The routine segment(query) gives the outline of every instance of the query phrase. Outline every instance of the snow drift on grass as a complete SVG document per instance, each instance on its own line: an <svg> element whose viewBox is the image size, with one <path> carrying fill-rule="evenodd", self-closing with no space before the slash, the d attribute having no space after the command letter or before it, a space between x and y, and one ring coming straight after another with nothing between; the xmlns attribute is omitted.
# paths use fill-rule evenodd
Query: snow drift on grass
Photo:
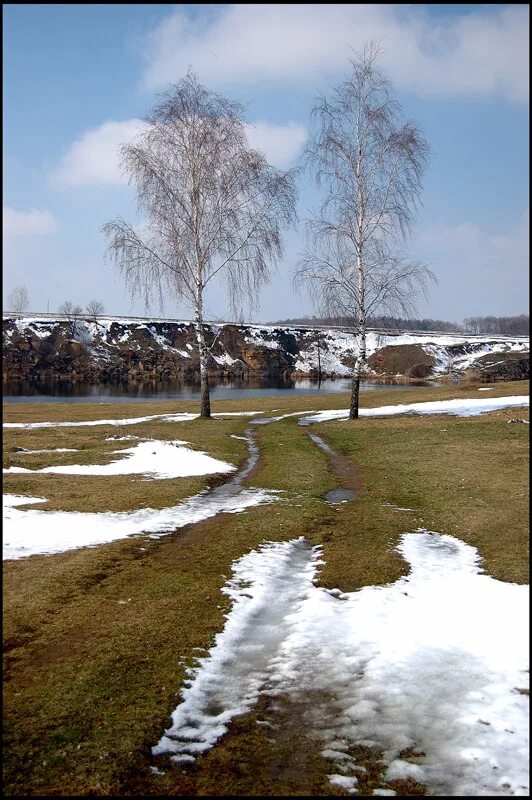
<svg viewBox="0 0 532 800"><path fill-rule="evenodd" d="M139 443L127 449L112 451L120 457L108 464L92 465L60 465L34 470L16 466L3 470L4 473L48 473L90 475L121 475L142 474L152 479L161 479L231 472L236 469L233 465L211 457L200 451L194 451L182 446L188 443L180 440L167 441L159 440L152 440Z"/></svg>
<svg viewBox="0 0 532 800"><path fill-rule="evenodd" d="M3 423L3 428L22 428L29 429L42 428L96 426L107 425L117 426L132 425L155 420L163 422L184 422L193 420L199 418L200 414L183 412L174 414L160 414L130 418L116 419L103 419L86 421L70 422L43 422L21 423ZM212 414L213 417L252 416L264 413L261 411L247 411L243 412L221 412Z"/></svg>
<svg viewBox="0 0 532 800"><path fill-rule="evenodd" d="M51 554L82 547L93 546L144 533L150 534L151 538L158 538L186 525L203 521L220 513L237 513L254 506L275 501L275 495L264 489L247 489L236 492L224 492L223 486L211 491L205 491L189 498L176 506L159 509L148 508L123 512L71 512L34 510L19 510L17 506L48 501L46 499L7 494L3 495L4 512L3 559L18 559L37 554Z"/></svg>
<svg viewBox="0 0 532 800"><path fill-rule="evenodd" d="M316 588L312 583L319 560L319 548L311 548L303 539L266 544L233 563L234 576L224 591L233 599L233 608L209 655L190 671L191 685L181 691L183 700L172 715L173 723L153 749L154 755L169 753L178 763L192 760L219 740L233 717L250 709L260 694L273 699L287 695L294 713L301 715L301 728L323 744L323 755L335 764L330 780L355 793L357 765L348 747L355 744L371 748L387 767L382 781L411 777L425 785L429 796L527 795L527 728L528 587L500 582L480 573L478 551L453 537L421 530L402 535L399 550L411 568L410 574L387 586L371 586L350 594ZM390 789L380 788L374 793L390 795Z"/></svg>
<svg viewBox="0 0 532 800"><path fill-rule="evenodd" d="M508 397L493 397L478 399L456 399L384 406L373 408L362 408L358 411L360 416L387 416L412 413L423 414L451 414L459 416L473 416L505 408L525 406L529 406L529 396L510 396ZM348 419L349 415L348 409L322 411L302 418L299 424L306 425L311 423L343 419Z"/></svg>

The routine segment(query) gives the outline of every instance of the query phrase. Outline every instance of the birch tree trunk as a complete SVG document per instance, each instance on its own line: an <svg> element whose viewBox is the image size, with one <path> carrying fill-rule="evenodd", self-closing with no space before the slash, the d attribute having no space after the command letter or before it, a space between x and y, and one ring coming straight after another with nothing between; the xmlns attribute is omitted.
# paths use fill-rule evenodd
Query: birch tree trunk
<svg viewBox="0 0 532 800"><path fill-rule="evenodd" d="M357 151L355 171L357 189L358 211L356 223L355 243L356 253L356 266L358 281L358 314L357 337L358 352L353 371L352 386L349 419L359 419L360 376L366 360L366 321L365 296L364 234L366 222L365 203L365 191L362 173L363 151L360 130L360 110L357 118L356 129Z"/></svg>
<svg viewBox="0 0 532 800"><path fill-rule="evenodd" d="M359 307L359 314L357 338L358 352L353 371L351 393L351 398L349 419L358 419L359 415L359 407L360 379L363 367L366 362L366 326L367 322L364 301L362 300ZM365 276L363 268L359 262L358 266L359 284L359 297L364 299L365 293ZM359 261L359 256L356 260Z"/></svg>
<svg viewBox="0 0 532 800"><path fill-rule="evenodd" d="M208 349L205 340L202 305L202 296L201 287L197 287L195 310L195 324L196 338L198 345L200 364L200 385L201 403L200 416L203 418L211 418L209 385L208 370Z"/></svg>

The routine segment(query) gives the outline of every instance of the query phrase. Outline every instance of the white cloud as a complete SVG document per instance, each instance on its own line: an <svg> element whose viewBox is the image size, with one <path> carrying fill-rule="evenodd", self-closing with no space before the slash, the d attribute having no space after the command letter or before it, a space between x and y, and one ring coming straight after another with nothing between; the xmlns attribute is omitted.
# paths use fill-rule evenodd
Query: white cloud
<svg viewBox="0 0 532 800"><path fill-rule="evenodd" d="M17 237L46 235L54 232L57 228L57 223L53 215L47 211L32 209L28 211L16 211L7 207L3 207L3 231L5 237Z"/></svg>
<svg viewBox="0 0 532 800"><path fill-rule="evenodd" d="M99 126L86 132L70 146L65 156L52 174L53 181L62 188L70 188L88 185L124 185L128 182L121 170L119 149L122 144L132 140L145 124L137 118L120 122L108 121ZM306 130L304 126L291 122L284 125L273 125L265 122L246 125L249 140L252 147L264 152L273 165L284 169L293 161L306 138Z"/></svg>
<svg viewBox="0 0 532 800"><path fill-rule="evenodd" d="M307 132L305 126L292 122L282 125L275 125L264 122L258 122L246 126L251 147L264 153L270 163L279 168L286 169L294 161L307 137Z"/></svg>
<svg viewBox="0 0 532 800"><path fill-rule="evenodd" d="M89 185L121 185L126 183L119 164L119 149L121 145L132 140L142 127L143 123L140 119L131 119L120 122L108 121L97 127L86 132L71 145L52 176L53 181L60 187L67 188Z"/></svg>
<svg viewBox="0 0 532 800"><path fill-rule="evenodd" d="M393 78L396 85L427 95L442 96L500 95L513 100L525 100L528 96L528 8L524 5L497 7L481 6L467 14L431 17L425 7L399 4L292 5L241 4L215 8L206 5L193 20L179 7L148 36L146 48L147 65L143 78L144 87L156 89L181 77L190 65L208 84L221 85L229 83L250 84L259 80L277 83L313 82L346 70L347 60L370 39L380 39L383 45L382 66Z"/></svg>

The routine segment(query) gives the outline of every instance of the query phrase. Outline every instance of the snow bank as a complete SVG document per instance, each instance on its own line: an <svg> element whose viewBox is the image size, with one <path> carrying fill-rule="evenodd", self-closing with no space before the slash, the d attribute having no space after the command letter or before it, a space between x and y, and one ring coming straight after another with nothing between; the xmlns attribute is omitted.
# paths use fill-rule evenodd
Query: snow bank
<svg viewBox="0 0 532 800"><path fill-rule="evenodd" d="M316 588L313 583L320 552L300 539L281 543L268 543L233 563L234 577L224 590L234 601L223 632L216 637L215 645L190 673L190 685L182 690L182 702L172 714L172 725L153 749L154 755L169 753L177 763L191 761L221 738L231 718L250 709L260 694L274 699L268 716L274 720L276 696L290 697L293 713L301 713L301 728L324 744L323 756L334 761L331 783L355 792L357 763L348 750L351 743L376 749L387 767L382 781L411 776L427 787L427 795L445 796L508 795L527 796L528 700L525 694L528 678L528 587L502 583L480 573L478 552L454 537L421 530L403 535L399 549L412 571L391 585L366 587L354 594ZM401 754L413 747L419 753L413 760ZM374 794L390 795L391 789L378 788Z"/></svg>
<svg viewBox="0 0 532 800"><path fill-rule="evenodd" d="M369 331L366 338L366 352L368 358L384 347L404 345L420 345L426 353L435 360L434 375L443 374L448 371L450 361L454 371L464 371L478 358L488 353L529 352L529 337L495 337L488 335L438 335L428 333L388 335ZM299 372L308 373L317 368L319 361L322 371L339 375L351 375L349 363L357 353L356 338L350 333L329 329L320 331L312 331L303 336L300 344L301 349L294 363L294 369ZM457 354L456 347L461 347L465 352ZM306 346L305 339L309 342Z"/></svg>

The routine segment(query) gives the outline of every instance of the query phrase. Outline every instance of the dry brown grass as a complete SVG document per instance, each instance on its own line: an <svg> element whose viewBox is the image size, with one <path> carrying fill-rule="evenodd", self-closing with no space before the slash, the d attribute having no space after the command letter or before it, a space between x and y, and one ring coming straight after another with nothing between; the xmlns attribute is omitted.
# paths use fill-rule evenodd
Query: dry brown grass
<svg viewBox="0 0 532 800"><path fill-rule="evenodd" d="M301 535L325 547L321 584L346 590L396 580L407 567L393 548L402 532L421 526L455 535L478 547L490 574L505 580L526 581L527 477L528 425L506 423L509 418L529 416L522 408L465 419L447 416L386 418L321 424L318 433L359 463L363 485L355 502L334 508L323 501L324 492L336 486L323 453L315 447L294 418L256 429L262 460L250 483L284 490L277 503L236 515L223 515L157 540L140 537L46 557L37 556L4 564L5 693L4 787L9 795L98 795L224 796L343 795L325 781L331 765L319 756L319 747L294 726L294 716L287 708L279 736L269 737L250 714L234 723L228 736L190 769L171 768L162 779L150 774L150 747L158 740L176 703L185 671L198 647L208 647L223 626L227 600L220 592L234 560L266 540L291 539ZM123 507L145 499L151 506L173 502L180 495L179 481L156 481L111 487L108 497L92 498L105 489L94 482L83 498L84 477L76 494L64 476L29 476L47 480L42 495L81 511L110 503ZM238 463L244 458L245 443L228 435L240 435L249 422L244 417L229 420L180 424L150 423L131 430L133 434L184 439L215 456ZM110 429L83 429L6 432L6 439L26 447L83 445L88 453L109 453L101 439ZM281 409L275 413L346 406L346 396L330 396L218 402L214 410ZM369 393L362 398L366 406L480 394L453 386L414 391ZM9 418L98 418L103 408L69 406L61 411L53 407L7 409ZM357 753L370 769L361 793L369 795L380 782L378 757ZM490 394L526 394L527 384L499 385ZM396 787L403 796L420 794L419 785ZM415 513L398 513L383 502L415 508ZM120 405L117 416L133 413ZM134 406L137 415L147 413L146 407ZM112 428L112 435L122 435L123 429Z"/></svg>

